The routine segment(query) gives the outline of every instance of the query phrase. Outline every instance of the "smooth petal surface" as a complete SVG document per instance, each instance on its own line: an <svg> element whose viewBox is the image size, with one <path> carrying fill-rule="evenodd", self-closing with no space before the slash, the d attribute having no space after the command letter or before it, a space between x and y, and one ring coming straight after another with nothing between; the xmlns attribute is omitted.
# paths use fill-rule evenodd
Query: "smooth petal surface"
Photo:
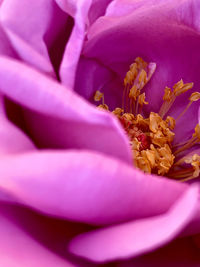
<svg viewBox="0 0 200 267"><path fill-rule="evenodd" d="M46 266L53 267L57 266L62 267L70 267L74 266L67 261L58 256L43 246L35 240L25 231L21 228L19 224L17 224L14 216L10 216L9 211L5 212L1 212L5 209L2 209L4 205L3 203L0 203L0 254L1 254L0 261L0 265L4 267L20 267L24 266L33 267L37 266L40 267Z"/></svg>
<svg viewBox="0 0 200 267"><path fill-rule="evenodd" d="M89 104L77 95L46 76L41 74L33 69L22 64L2 57L0 61L0 91L13 100L19 103L25 107L35 112L25 111L24 114L27 120L27 125L35 141L40 147L57 148L70 148L89 149L103 152L103 153L115 156L127 162L132 164L131 153L128 140L117 120L108 113L98 110Z"/></svg>
<svg viewBox="0 0 200 267"><path fill-rule="evenodd" d="M23 1L9 0L3 2L0 9L1 23L12 45L20 57L23 61L27 62L40 70L44 72L54 76L54 72L49 55L49 51L48 51L64 26L65 26L67 21L67 17L65 13L60 10L53 0L37 0Z"/></svg>
<svg viewBox="0 0 200 267"><path fill-rule="evenodd" d="M79 256L86 257L94 261L105 261L122 258L127 258L139 255L145 252L151 251L167 243L176 237L185 227L193 217L198 204L199 192L199 186L195 185L190 187L183 195L173 206L167 213L159 216L128 223L115 226L105 229L98 230L81 235L72 240L69 246L69 250Z"/></svg>
<svg viewBox="0 0 200 267"><path fill-rule="evenodd" d="M0 26L0 54L6 56L4 55L10 56L14 58L18 58L18 57L11 44L3 29L1 25Z"/></svg>
<svg viewBox="0 0 200 267"><path fill-rule="evenodd" d="M156 62L157 69L152 79L145 90L147 99L150 102L145 112L153 111L158 112L162 102L162 98L165 86L172 86L182 78L186 82L194 82L194 91L198 91L200 86L198 71L200 64L199 50L200 42L199 27L198 23L199 11L198 4L194 4L194 1L183 1L144 1L113 1L108 7L105 16L98 18L90 28L87 35L88 40L84 45L83 54L84 58L93 60L115 74L112 81L105 84L103 92L116 91L113 95L119 97L117 104L121 107L123 82L124 77L130 65L138 55L149 61ZM197 114L199 105L196 102L189 110L183 118L177 123L176 136L176 140L182 140L191 136L194 127L198 120L198 116L192 120L190 119L193 114ZM170 111L170 114L177 117L186 106L188 102L188 98L193 90L179 97ZM86 79L87 74L82 70L77 72L77 76L80 81ZM105 93L106 104L112 103L113 99ZM80 82L75 89L84 94L84 84L79 89ZM187 121L187 127L184 127L184 121ZM96 87L92 89L96 92ZM189 25L189 17L191 21ZM126 10L124 14L121 13ZM96 78L98 81L98 74ZM121 95L117 92L121 92Z"/></svg>
<svg viewBox="0 0 200 267"><path fill-rule="evenodd" d="M77 67L77 63L78 63L82 48L85 37L86 27L86 23L89 9L92 2L92 0L79 0L77 1L73 1L67 2L60 1L62 5L64 10L68 10L68 9L70 2L72 2L71 6L72 4L72 10L74 10L74 21L75 21L73 30L68 43L67 43L63 57L63 58L60 69L60 75L62 83L63 83L68 87L72 89L73 89L75 76Z"/></svg>
<svg viewBox="0 0 200 267"><path fill-rule="evenodd" d="M112 2L112 0L100 0L102 1L97 0L93 0L92 3L91 7L90 8L88 16L90 26L98 17L105 15L106 10L110 2Z"/></svg>
<svg viewBox="0 0 200 267"><path fill-rule="evenodd" d="M121 222L135 218L146 217L162 213L169 209L173 204L188 187L188 185L174 182L164 178L159 178L144 174L122 162L96 153L75 151L62 152L56 151L25 153L20 155L5 157L1 159L0 175L0 187L6 192L12 195L19 202L33 207L45 213L69 219L97 225Z"/></svg>

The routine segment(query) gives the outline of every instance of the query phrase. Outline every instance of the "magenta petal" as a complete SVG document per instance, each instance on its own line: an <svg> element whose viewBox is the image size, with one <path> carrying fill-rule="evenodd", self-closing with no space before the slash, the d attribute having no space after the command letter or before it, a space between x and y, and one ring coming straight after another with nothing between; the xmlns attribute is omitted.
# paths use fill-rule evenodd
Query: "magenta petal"
<svg viewBox="0 0 200 267"><path fill-rule="evenodd" d="M96 153L76 151L61 152L57 151L36 152L6 157L1 160L0 169L0 186L4 191L9 193L21 203L31 206L45 213L69 219L98 225L103 224L107 224L125 221L135 218L147 217L165 212L180 196L188 187L188 185L174 182L164 178L159 178L148 175L134 169L121 161L110 158Z"/></svg>
<svg viewBox="0 0 200 267"><path fill-rule="evenodd" d="M1 126L0 127L0 153L1 155L13 153L20 153L26 151L35 149L35 147L31 141L22 131L5 119L1 118L0 121Z"/></svg>
<svg viewBox="0 0 200 267"><path fill-rule="evenodd" d="M196 185L189 188L171 208L167 213L158 216L127 223L103 229L90 232L80 235L72 240L69 246L69 250L79 256L86 257L91 260L96 261L109 261L115 259L131 257L139 255L153 250L169 242L177 236L185 227L193 217L198 203L199 191L199 187Z"/></svg>
<svg viewBox="0 0 200 267"><path fill-rule="evenodd" d="M146 61L156 62L157 69L151 81L145 90L147 100L149 103L145 111L151 111L158 112L162 102L162 98L165 86L171 86L182 78L186 82L194 82L194 87L193 91L198 91L200 86L198 71L200 67L200 59L199 48L200 44L199 25L198 19L200 10L194 1L133 1L113 1L109 6L105 15L96 20L90 28L88 32L88 41L84 43L83 56L96 61L115 73L121 81L118 86L110 84L105 85L104 91L115 91L114 95L118 95L118 91L123 87L123 79L128 68L137 56L142 56ZM187 120L195 115L198 111L198 103L195 103L188 111L184 120L187 121L187 128L181 119L177 126L177 139L182 140L191 136L191 135L198 118ZM187 104L191 91L179 97L168 114L177 117ZM113 99L107 98L107 104ZM77 76L84 75L78 72ZM125 15L121 13L125 11Z"/></svg>
<svg viewBox="0 0 200 267"><path fill-rule="evenodd" d="M35 149L35 147L31 141L23 132L10 122L8 120L5 113L4 106L3 97L0 97L0 155L2 156L6 154L14 153L18 153L26 151Z"/></svg>
<svg viewBox="0 0 200 267"><path fill-rule="evenodd" d="M21 59L39 69L54 76L54 71L49 57L48 50L57 36L60 32L64 25L66 21L66 19L61 12L59 12L58 8L53 0L30 0L29 2L25 1L8 0L3 2L0 9L1 15L1 22L2 26L11 42L13 47L21 58ZM52 27L52 23L54 24Z"/></svg>
<svg viewBox="0 0 200 267"><path fill-rule="evenodd" d="M0 54L3 55L12 56L10 57L16 58L18 57L12 46L3 29L1 25L0 27Z"/></svg>
<svg viewBox="0 0 200 267"><path fill-rule="evenodd" d="M129 163L132 163L131 154L128 138L125 135L117 120L107 112L102 112L89 104L77 95L72 92L68 89L31 68L12 60L5 58L1 58L0 63L0 88L3 93L13 100L30 109L37 111L29 115L28 110L25 115L27 118L27 124L30 129L34 139L43 147L66 148L81 148L100 151L107 154L115 156Z"/></svg>
<svg viewBox="0 0 200 267"><path fill-rule="evenodd" d="M19 225L15 224L15 220L11 219L3 213L2 213L0 208L0 254L1 252L0 261L0 266L5 267L17 267L21 266L36 267L34 266L42 267L46 266L51 267L59 266L60 267L70 267L74 266L68 262L44 247L30 236L26 231L22 229ZM1 202L1 209L3 205Z"/></svg>
<svg viewBox="0 0 200 267"><path fill-rule="evenodd" d="M104 15L108 6L111 1L112 3L112 0L100 0L102 1L97 0L93 0L92 3L92 4L89 11L88 18L91 25L98 17L99 17Z"/></svg>
<svg viewBox="0 0 200 267"><path fill-rule="evenodd" d="M60 70L61 81L69 88L73 88L76 71L78 61L81 53L83 42L85 38L86 26L86 24L88 13L92 0L80 0L78 1L72 1L72 7L70 6L74 12L73 16L74 18L75 24L68 42L64 53L63 58L61 65ZM68 10L68 6L69 4L66 2L63 9Z"/></svg>

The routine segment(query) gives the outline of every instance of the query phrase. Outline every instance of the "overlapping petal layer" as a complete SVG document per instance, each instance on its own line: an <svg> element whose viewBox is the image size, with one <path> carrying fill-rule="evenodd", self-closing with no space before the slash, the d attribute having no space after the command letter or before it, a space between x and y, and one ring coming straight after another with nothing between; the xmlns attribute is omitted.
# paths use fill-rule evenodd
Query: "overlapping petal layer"
<svg viewBox="0 0 200 267"><path fill-rule="evenodd" d="M27 121L27 125L35 142L42 147L55 148L73 148L97 150L107 154L115 156L131 164L131 154L127 138L116 119L107 113L103 113L90 105L77 95L72 92L51 79L29 67L16 61L7 59L2 57L0 61L0 84L1 92L13 100L16 101L25 107L34 111L23 111Z"/></svg>
<svg viewBox="0 0 200 267"><path fill-rule="evenodd" d="M199 186L191 186L167 213L154 217L131 222L117 226L110 227L106 229L97 230L95 231L80 235L71 241L69 249L76 254L80 256L86 257L94 261L108 261L121 258L121 259L139 255L145 252L151 251L172 240L181 232L194 216L196 209L199 204L198 200L199 196Z"/></svg>
<svg viewBox="0 0 200 267"><path fill-rule="evenodd" d="M71 31L67 14L61 11L54 0L30 1L21 1L9 0L2 3L0 12L1 16L1 24L7 35L14 49L22 60L32 65L38 69L55 77L54 67L51 62L51 59L57 68L58 62L61 60L60 51L63 52L62 45L63 39L66 43L67 39L65 38ZM54 55L51 55L51 51L55 43L59 38L60 45L57 41L57 51L54 51ZM60 36L61 31L63 36L61 38ZM64 28L68 29L68 33L65 29Z"/></svg>
<svg viewBox="0 0 200 267"><path fill-rule="evenodd" d="M3 156L7 154L10 154L21 153L25 151L30 151L35 149L35 147L29 138L19 129L10 122L9 121L6 116L4 106L4 99L2 95L0 98L0 155Z"/></svg>
<svg viewBox="0 0 200 267"><path fill-rule="evenodd" d="M64 259L44 247L23 229L17 221L17 216L13 208L9 209L9 206L6 206L2 201L0 204L0 233L1 237L0 242L0 250L1 254L0 261L0 265L5 267L10 266L14 267L27 266L34 267L36 266L41 267L46 265L50 267L56 267L54 266L65 267L70 267L75 266ZM21 214L21 218L25 219Z"/></svg>
<svg viewBox="0 0 200 267"><path fill-rule="evenodd" d="M101 86L101 90L105 93L106 104L111 103L111 108L121 105L122 100L123 79L128 68L137 56L141 56L148 61L156 62L157 69L151 81L145 89L146 97L149 102L145 112L153 111L158 112L161 105L165 86L172 86L182 78L186 82L194 82L194 91L198 91L200 84L198 73L200 59L199 56L199 49L200 41L198 16L200 12L197 4L192 1L187 1L113 1L107 9L106 15L98 19L90 28L88 32L88 40L84 45L83 54L84 58L80 60L80 64L86 59L94 62L100 64L99 73L102 73L102 66L112 74L111 79ZM190 137L195 125L198 121L198 115L191 120L191 114L197 114L198 110L198 104L194 104L182 119L178 122L176 130L176 140L182 140ZM191 91L179 97L175 102L169 114L176 118L186 106ZM88 88L84 86L84 82L89 74L80 67L77 76L76 90L83 95ZM88 91L100 90L92 84ZM96 74L96 83L100 82L97 69ZM184 126L184 120L187 121L187 127ZM109 94L110 91L115 93ZM194 13L194 17L190 15ZM189 17L191 18L189 24Z"/></svg>
<svg viewBox="0 0 200 267"><path fill-rule="evenodd" d="M1 159L0 178L0 187L6 192L12 195L19 202L35 208L45 213L69 219L97 225L116 223L138 218L156 215L167 211L186 189L188 186L184 184L174 182L164 178L162 179L145 175L129 166L121 161L95 153L84 151L70 151L66 152L54 151L38 152L27 153L20 155L5 157Z"/></svg>
<svg viewBox="0 0 200 267"><path fill-rule="evenodd" d="M157 63L157 71L146 89L147 99L150 103L145 112L159 110L165 85L171 86L182 78L186 82L195 82L194 90L199 91L200 82L198 72L200 65L199 47L200 47L199 23L200 7L198 1L186 0L175 1L169 0L141 0L137 1L125 0L93 0L67 1L59 0L25 1L7 0L1 1L0 54L14 58L0 57L0 90L1 94L0 141L1 162L0 167L0 199L6 201L15 202L35 209L46 215L97 225L111 225L79 236L73 239L69 248L75 254L96 261L108 261L122 258L133 257L152 251L176 238L182 232L182 236L199 232L200 223L199 210L199 185L190 185L177 183L168 179L145 175L132 167L131 153L128 140L118 122L112 115L98 110L75 93L77 93L92 102L94 91L101 90L105 95L105 102L112 108L120 106L124 76L129 66L137 56ZM4 266L21 266L18 262L27 266L29 260L39 266L35 257L39 257L41 266L64 266L68 264L37 243L0 209L1 222L1 236L0 249L3 254L0 261ZM178 142L191 136L195 124L199 121L198 104L191 106L189 111L177 125L176 136ZM4 95L22 107L26 125L26 134L18 127L9 121L4 106ZM187 104L189 92L179 98L169 113L176 117ZM59 78L59 73L62 85L44 74ZM43 72L43 74L26 65L20 60ZM15 237L11 243L7 233ZM20 250L26 251L26 257L22 256ZM63 237L64 243L69 241ZM136 258L135 265L139 264Z"/></svg>

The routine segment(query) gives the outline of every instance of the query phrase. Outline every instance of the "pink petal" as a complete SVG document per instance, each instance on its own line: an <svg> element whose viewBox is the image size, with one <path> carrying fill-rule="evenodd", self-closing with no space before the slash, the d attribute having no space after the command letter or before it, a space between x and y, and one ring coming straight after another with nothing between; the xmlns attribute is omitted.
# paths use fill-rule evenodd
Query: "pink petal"
<svg viewBox="0 0 200 267"><path fill-rule="evenodd" d="M75 87L75 91L89 101L91 101L96 107L102 102L94 102L94 93L98 90L104 94L105 104L109 105L108 106L110 111L114 110L117 107L122 107L122 99L121 97L123 90L122 88L118 88L121 83L120 79L116 77L116 73L111 70L107 68L102 64L94 60L90 59L82 58L79 63L77 71L80 75L76 76ZM115 91L117 87L119 90ZM109 90L107 89L109 84Z"/></svg>
<svg viewBox="0 0 200 267"><path fill-rule="evenodd" d="M32 237L22 228L17 224L15 220L3 212L2 211L3 204L1 202L0 213L0 255L1 253L0 260L0 266L5 267L19 267L23 266L34 267L36 266L41 267L45 266L52 267L57 266L62 267L74 266L67 261L63 259L46 248L39 243Z"/></svg>
<svg viewBox="0 0 200 267"><path fill-rule="evenodd" d="M92 0L79 0L77 1L72 1L68 2L58 1L63 7L63 8L66 12L69 8L70 9L71 13L75 13L73 15L75 23L68 43L67 43L65 51L63 56L63 60L61 64L60 71L61 81L68 87L72 89L73 89L74 82L77 65L81 53L83 42L85 38L86 26L86 24L88 13Z"/></svg>
<svg viewBox="0 0 200 267"><path fill-rule="evenodd" d="M16 53L12 47L12 46L3 29L1 25L0 28L0 54L10 56L14 58L18 58L17 54Z"/></svg>
<svg viewBox="0 0 200 267"><path fill-rule="evenodd" d="M100 151L107 154L115 156L129 163L132 163L130 147L129 142L117 120L107 112L103 112L90 105L81 98L56 82L41 74L33 69L28 67L23 64L5 58L1 58L0 63L0 85L1 91L10 98L24 106L36 112L24 111L27 120L27 124L34 140L42 147L67 148L82 148Z"/></svg>
<svg viewBox="0 0 200 267"><path fill-rule="evenodd" d="M53 151L26 153L20 155L1 158L0 171L0 186L4 192L11 194L15 199L21 203L35 208L45 213L69 219L98 225L103 224L107 224L125 221L135 218L146 217L166 212L188 187L188 184L179 183L163 178L146 175L139 171L134 169L121 161L102 155L85 151L70 151L66 152Z"/></svg>
<svg viewBox="0 0 200 267"><path fill-rule="evenodd" d="M35 147L32 143L30 139L19 129L10 122L8 120L5 113L4 102L4 101L3 97L0 97L0 155L2 156L6 154L18 153L26 151L35 149Z"/></svg>
<svg viewBox="0 0 200 267"><path fill-rule="evenodd" d="M54 72L49 56L48 51L57 37L60 32L66 23L66 16L57 6L53 0L30 0L28 3L24 0L20 1L14 0L9 0L3 2L0 9L1 15L1 22L4 29L13 46L17 52L21 59L39 69L54 76Z"/></svg>
<svg viewBox="0 0 200 267"><path fill-rule="evenodd" d="M193 217L198 204L199 188L196 184L195 186L191 186L171 208L167 213L158 216L127 223L86 233L74 238L69 245L69 250L79 256L86 257L91 260L100 262L132 257L157 249L157 248L166 244L176 237L185 227Z"/></svg>
<svg viewBox="0 0 200 267"><path fill-rule="evenodd" d="M111 1L112 3L112 0L100 0L102 1L97 0L93 0L92 3L92 4L89 11L88 17L90 24L91 24L99 17L104 15L108 6Z"/></svg>
<svg viewBox="0 0 200 267"><path fill-rule="evenodd" d="M162 98L165 86L171 86L182 78L186 82L194 82L195 85L193 91L198 91L200 86L200 82L198 74L198 70L200 66L200 60L199 47L200 43L198 18L199 12L198 4L193 1L173 1L135 1L113 1L107 9L106 15L97 19L88 32L88 41L84 43L83 55L84 59L90 59L96 62L115 74L116 84L113 80L105 84L103 91L116 92L111 95L121 97L118 92L122 95L123 81L125 75L130 65L137 56L142 56L145 60L157 63L157 70L151 81L145 90L147 99L149 104L145 111L158 111L162 103ZM176 131L178 140L182 140L191 136L194 127L198 120L197 115L192 121L193 114L197 114L199 104L195 103L189 110L184 118L178 122ZM179 97L170 111L170 114L176 118L186 106L188 102L188 98L193 90ZM77 72L77 76L80 80L87 75L83 69ZM107 98L107 104L113 99ZM185 127L185 121L187 121L187 127ZM97 85L99 79L97 74ZM125 10L125 14L121 14ZM82 87L84 91L84 83ZM93 88L94 92L97 89ZM189 23L189 17L191 22Z"/></svg>

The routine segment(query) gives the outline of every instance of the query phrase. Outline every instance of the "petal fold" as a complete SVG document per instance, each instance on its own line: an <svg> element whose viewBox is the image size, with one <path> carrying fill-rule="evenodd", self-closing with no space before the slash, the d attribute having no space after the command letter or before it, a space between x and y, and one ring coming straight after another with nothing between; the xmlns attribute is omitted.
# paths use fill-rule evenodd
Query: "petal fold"
<svg viewBox="0 0 200 267"><path fill-rule="evenodd" d="M19 56L23 61L27 62L38 69L55 77L54 71L49 55L49 50L53 43L60 33L60 32L66 24L67 20L66 14L59 9L54 0L30 0L29 2L25 1L8 0L3 2L0 9L1 18L1 22L2 26L11 42L13 47L16 51Z"/></svg>
<svg viewBox="0 0 200 267"><path fill-rule="evenodd" d="M184 229L194 216L197 207L199 195L199 185L193 185L177 200L168 212L162 215L119 225L82 234L72 240L69 246L69 250L79 256L85 257L91 260L101 262L133 257L156 249L159 247L164 245L172 240L179 235L182 230Z"/></svg>
<svg viewBox="0 0 200 267"><path fill-rule="evenodd" d="M75 21L73 30L66 46L61 65L60 70L60 75L62 83L66 85L68 87L72 89L73 89L75 78L76 71L83 44L85 38L86 30L86 23L88 18L88 14L90 6L91 6L92 0L64 1L66 2L61 1L57 1L63 6L63 9L72 13L73 13L74 21Z"/></svg>
<svg viewBox="0 0 200 267"><path fill-rule="evenodd" d="M134 169L121 161L99 154L86 151L69 151L68 152L52 151L31 152L2 158L0 163L0 186L4 192L9 194L20 203L30 206L44 213L60 217L96 225L100 225L121 222L133 219L157 215L167 211L173 204L187 189L189 185L174 182L168 179L151 176Z"/></svg>
<svg viewBox="0 0 200 267"><path fill-rule="evenodd" d="M99 151L119 158L128 163L132 164L131 153L128 139L125 135L118 121L107 112L102 112L68 89L42 74L27 66L16 61L1 57L0 64L0 89L3 94L27 108L24 112L26 119L27 125L34 141L41 147L56 148L68 148L89 149Z"/></svg>
<svg viewBox="0 0 200 267"><path fill-rule="evenodd" d="M0 254L1 254L0 261L0 265L4 267L19 267L23 266L36 267L34 266L42 267L44 266L53 267L57 266L62 267L70 267L74 266L74 265L55 254L43 246L32 237L22 228L16 223L14 218L9 218L10 214L3 212L2 213L4 204L0 203Z"/></svg>

